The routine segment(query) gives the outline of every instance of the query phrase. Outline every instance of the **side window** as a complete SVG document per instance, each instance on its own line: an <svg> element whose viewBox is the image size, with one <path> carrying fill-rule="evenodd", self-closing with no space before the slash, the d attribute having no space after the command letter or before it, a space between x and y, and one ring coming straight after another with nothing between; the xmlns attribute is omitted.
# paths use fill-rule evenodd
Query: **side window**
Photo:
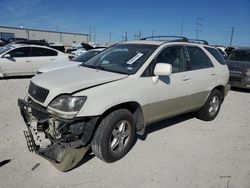
<svg viewBox="0 0 250 188"><path fill-rule="evenodd" d="M20 47L22 48L13 49L12 51L8 52L11 56L12 57L29 57L30 55L30 47Z"/></svg>
<svg viewBox="0 0 250 188"><path fill-rule="evenodd" d="M206 51L207 49L208 51L220 64L225 65L226 63L223 57L219 51L213 48L209 47L205 47Z"/></svg>
<svg viewBox="0 0 250 188"><path fill-rule="evenodd" d="M184 58L183 47L179 46L171 46L173 47L168 47L161 52L157 57L156 59L156 63L167 63L172 65L172 72L174 73L181 72L185 71L185 63Z"/></svg>
<svg viewBox="0 0 250 188"><path fill-rule="evenodd" d="M44 56L57 56L58 55L57 51L44 48L43 51L44 49Z"/></svg>
<svg viewBox="0 0 250 188"><path fill-rule="evenodd" d="M189 58L189 66L191 70L195 70L200 69L213 67L213 65L211 61L208 56L207 56L203 50L196 46L188 46L186 47L188 52Z"/></svg>
<svg viewBox="0 0 250 188"><path fill-rule="evenodd" d="M31 55L32 57L43 56L57 56L58 53L56 51L45 48L33 47L32 48Z"/></svg>
<svg viewBox="0 0 250 188"><path fill-rule="evenodd" d="M43 56L43 51L42 53L43 48L33 47L32 46L31 55L32 57Z"/></svg>
<svg viewBox="0 0 250 188"><path fill-rule="evenodd" d="M186 66L185 59L184 51L182 46L173 46L165 48L162 52L160 52L156 57L150 64L149 66L145 71L142 76L152 76L154 75L153 72L156 64L159 63L167 63L172 65L172 72L175 73L182 72L186 70Z"/></svg>

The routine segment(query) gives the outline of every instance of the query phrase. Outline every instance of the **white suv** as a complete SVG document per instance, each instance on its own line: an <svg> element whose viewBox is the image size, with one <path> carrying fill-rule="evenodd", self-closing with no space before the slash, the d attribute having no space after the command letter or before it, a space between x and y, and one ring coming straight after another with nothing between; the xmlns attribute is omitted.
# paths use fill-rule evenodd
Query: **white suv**
<svg viewBox="0 0 250 188"><path fill-rule="evenodd" d="M211 46L179 41L174 42L141 40L117 44L102 52L80 66L49 72L32 78L29 86L27 99L18 101L22 115L29 130L25 133L29 150L33 151L51 161L54 166L62 171L67 171L76 165L90 147L96 156L106 162L114 162L126 155L133 145L135 134L143 134L146 126L160 120L196 110L199 118L207 121L214 120L229 89L228 82L229 72L224 60L216 48Z"/></svg>

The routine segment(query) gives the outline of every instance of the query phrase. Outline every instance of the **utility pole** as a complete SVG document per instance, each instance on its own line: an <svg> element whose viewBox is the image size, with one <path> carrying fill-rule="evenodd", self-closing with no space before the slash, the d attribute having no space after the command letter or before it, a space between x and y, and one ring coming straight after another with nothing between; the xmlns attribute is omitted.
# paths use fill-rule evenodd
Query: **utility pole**
<svg viewBox="0 0 250 188"><path fill-rule="evenodd" d="M202 30L201 29L202 25L201 20L202 22L202 18L200 17L196 17L196 27L195 32L196 30L196 38L198 41L199 37L199 32L200 34Z"/></svg>
<svg viewBox="0 0 250 188"><path fill-rule="evenodd" d="M230 41L230 48L232 45L233 38L234 32L234 27L232 27Z"/></svg>
<svg viewBox="0 0 250 188"><path fill-rule="evenodd" d="M125 41L127 41L128 40L127 33L126 31L125 33Z"/></svg>
<svg viewBox="0 0 250 188"><path fill-rule="evenodd" d="M183 32L184 22L184 16L182 14L181 23L181 29L180 27L181 31L180 33L181 35L182 36L183 36Z"/></svg>
<svg viewBox="0 0 250 188"><path fill-rule="evenodd" d="M91 24L90 26L89 30L90 28L89 33L89 42L91 42L92 29Z"/></svg>
<svg viewBox="0 0 250 188"><path fill-rule="evenodd" d="M134 36L134 40L140 40L142 37L142 31L139 31L139 33L136 33L132 36Z"/></svg>
<svg viewBox="0 0 250 188"><path fill-rule="evenodd" d="M112 33L110 31L109 36L109 43L111 46Z"/></svg>
<svg viewBox="0 0 250 188"><path fill-rule="evenodd" d="M95 25L93 29L94 31L94 44L96 44L96 32Z"/></svg>

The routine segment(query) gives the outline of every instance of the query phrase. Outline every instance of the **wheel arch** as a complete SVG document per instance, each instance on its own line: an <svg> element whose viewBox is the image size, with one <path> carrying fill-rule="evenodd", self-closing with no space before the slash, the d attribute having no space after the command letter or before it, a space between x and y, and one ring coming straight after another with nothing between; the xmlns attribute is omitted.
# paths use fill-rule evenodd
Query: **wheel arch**
<svg viewBox="0 0 250 188"><path fill-rule="evenodd" d="M120 109L126 109L132 113L135 123L136 127L136 131L139 131L144 129L145 125L144 118L141 106L138 102L132 101L128 102L122 103L111 107L104 112L100 117L99 119L100 121L109 114L114 111Z"/></svg>
<svg viewBox="0 0 250 188"><path fill-rule="evenodd" d="M213 90L217 89L218 90L221 92L221 96L222 102L224 101L225 93L225 87L223 85L220 85L216 86L216 87L211 90Z"/></svg>

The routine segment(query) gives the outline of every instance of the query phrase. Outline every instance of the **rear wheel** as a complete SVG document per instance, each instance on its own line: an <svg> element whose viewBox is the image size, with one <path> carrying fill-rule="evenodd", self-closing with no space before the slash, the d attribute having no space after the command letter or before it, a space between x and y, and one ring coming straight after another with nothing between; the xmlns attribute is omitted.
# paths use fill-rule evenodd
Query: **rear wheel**
<svg viewBox="0 0 250 188"><path fill-rule="evenodd" d="M219 90L215 89L210 94L206 102L202 108L198 111L198 118L199 118L206 121L210 121L214 119L215 119L219 112L221 105L222 101L221 92Z"/></svg>
<svg viewBox="0 0 250 188"><path fill-rule="evenodd" d="M135 125L134 121L133 116L128 110L124 109L120 109L112 112L103 119L100 124L96 131L93 139L91 145L92 150L97 157L104 161L109 163L114 162L120 159L127 154L132 147L134 142L135 132Z"/></svg>

